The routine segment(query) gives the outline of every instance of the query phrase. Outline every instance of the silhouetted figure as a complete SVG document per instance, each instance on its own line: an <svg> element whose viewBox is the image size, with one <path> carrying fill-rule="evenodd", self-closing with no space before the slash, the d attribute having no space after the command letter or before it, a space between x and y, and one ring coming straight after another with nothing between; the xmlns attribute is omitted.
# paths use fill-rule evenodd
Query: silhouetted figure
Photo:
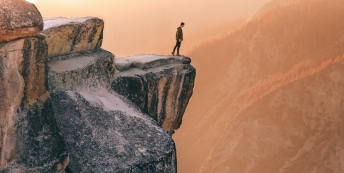
<svg viewBox="0 0 344 173"><path fill-rule="evenodd" d="M180 56L179 51L181 44L181 43L183 40L183 35L182 28L184 27L185 23L182 22L180 26L180 27L177 28L176 39L177 41L172 53L173 56L175 54L175 50L177 47L177 56Z"/></svg>

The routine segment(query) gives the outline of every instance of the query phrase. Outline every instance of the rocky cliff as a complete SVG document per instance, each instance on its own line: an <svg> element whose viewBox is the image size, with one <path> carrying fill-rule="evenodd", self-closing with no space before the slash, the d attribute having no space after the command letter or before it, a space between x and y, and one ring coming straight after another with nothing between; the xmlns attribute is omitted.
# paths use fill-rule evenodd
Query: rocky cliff
<svg viewBox="0 0 344 173"><path fill-rule="evenodd" d="M115 59L117 72L112 83L112 89L118 93L123 95L140 107L141 111L147 114L155 120L170 134L180 127L185 110L193 91L195 75L195 69L190 65L191 59L186 57L160 56L156 55L139 55L131 57Z"/></svg>
<svg viewBox="0 0 344 173"><path fill-rule="evenodd" d="M66 168L71 172L176 172L176 148L170 134L181 125L181 120L193 90L195 74L195 70L190 64L190 59L185 57L177 57L146 55L123 58L115 60L113 54L100 48L102 43L104 22L97 18L44 18L44 30L41 16L33 5L22 0L0 0L0 17L10 20L0 20L0 31L0 42L0 172L64 172ZM137 86L135 82L139 75L142 85ZM36 14L33 16L23 16L24 13ZM12 21L16 22L14 27L9 25Z"/></svg>
<svg viewBox="0 0 344 173"><path fill-rule="evenodd" d="M69 168L74 172L176 172L176 152L173 140L162 128L158 126L154 120L141 113L139 109L129 101L115 93L104 90L95 92L81 92L65 91L55 92L51 95L54 101L55 114L59 127L67 145L70 156L70 161Z"/></svg>
<svg viewBox="0 0 344 173"><path fill-rule="evenodd" d="M57 127L53 111L51 99L48 91L46 67L47 54L47 44L43 36L30 37L14 40L13 39L25 36L36 35L43 27L42 18L37 10L33 5L23 2L15 1L1 1L2 4L1 9L9 10L5 13L1 13L2 18L7 17L8 20L0 20L0 26L7 26L12 28L0 28L0 41L10 41L5 43L0 43L0 128L0 169L4 172L50 172L63 171L67 165L69 159L65 145ZM25 13L29 13L34 16L24 16ZM10 25L6 22L12 23Z"/></svg>
<svg viewBox="0 0 344 173"><path fill-rule="evenodd" d="M99 49L102 45L104 24L103 20L98 18L90 17L86 17L84 18L44 18L44 29L42 33L46 35L46 39L49 44L48 50L49 56L54 56L73 53L81 52L87 50Z"/></svg>
<svg viewBox="0 0 344 173"><path fill-rule="evenodd" d="M43 38L31 37L0 44L0 77L1 81L0 86L0 142L0 149L1 156L0 169L11 172L21 172L28 170L33 172L44 171L54 171L63 170L68 163L68 155L62 137L59 133L53 112L50 94L47 87L46 61L47 53L47 45Z"/></svg>
<svg viewBox="0 0 344 173"><path fill-rule="evenodd" d="M123 58L114 61L114 54L101 49L97 46L83 47L77 54L73 49L67 49L62 55L51 54L48 59L49 63L49 89L52 94L57 122L66 143L70 156L69 169L74 172L83 172L87 171L96 172L176 172L176 154L174 142L168 134L180 126L182 116L192 92L195 75L195 70L190 64L190 59L185 57L175 57L148 55ZM69 19L58 19L46 20L52 27L42 32L50 38L56 35L64 35L66 31L58 28L67 27L72 30L87 25L91 28L98 28L99 20ZM150 75L150 81L145 78L145 84L139 86L129 81L135 81L139 75L145 75L143 71ZM77 44L84 45L91 41L88 39L80 39ZM72 32L65 37L72 38L76 35ZM139 102L135 99L142 100L148 99L149 103ZM163 102L169 102L170 106L161 106ZM151 112L145 111L144 107L150 107ZM47 40L49 46L51 41L56 44L54 40ZM83 21L77 24L73 21ZM130 90L124 88L136 88ZM161 113L158 114L158 106ZM160 115L159 119L155 115ZM147 113L150 117L143 113Z"/></svg>

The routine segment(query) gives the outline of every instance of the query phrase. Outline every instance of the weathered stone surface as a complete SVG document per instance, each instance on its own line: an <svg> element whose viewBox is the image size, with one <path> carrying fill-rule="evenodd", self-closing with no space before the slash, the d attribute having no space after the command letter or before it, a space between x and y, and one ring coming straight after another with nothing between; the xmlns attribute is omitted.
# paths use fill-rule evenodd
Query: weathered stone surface
<svg viewBox="0 0 344 173"><path fill-rule="evenodd" d="M112 79L114 72L114 55L111 53L104 50L96 50L98 51L78 53L69 55L50 58L51 62L49 64L49 85L50 91L61 90L81 91L94 90L98 90L98 88L110 88L110 79Z"/></svg>
<svg viewBox="0 0 344 173"><path fill-rule="evenodd" d="M49 46L48 52L49 56L54 56L80 52L85 51L100 49L102 44L104 23L102 19L91 17L87 17L83 18L44 18L44 29L42 33L44 33Z"/></svg>
<svg viewBox="0 0 344 173"><path fill-rule="evenodd" d="M102 50L98 50L48 58L49 60L49 90L53 93L54 109L58 124L67 145L70 157L69 169L73 172L176 172L176 160L174 143L170 136L150 117L141 113L139 107L123 97L112 91L110 84L113 78L114 72L114 56L109 52Z"/></svg>
<svg viewBox="0 0 344 173"><path fill-rule="evenodd" d="M24 0L0 0L0 42L5 42L24 37L32 36L38 33L43 30L43 21L42 17L40 13L35 6L35 5L28 2Z"/></svg>
<svg viewBox="0 0 344 173"><path fill-rule="evenodd" d="M191 59L187 57L183 56L169 56L159 55L141 54L143 55L139 55L116 59L116 68L120 71L125 71L131 69L129 68L147 69L160 66L172 64L189 64L191 63Z"/></svg>
<svg viewBox="0 0 344 173"><path fill-rule="evenodd" d="M68 166L72 172L153 172L167 172L171 173L176 172L176 155L174 143L170 136L161 128L157 125L155 121L146 115L142 114L137 107L121 96L114 93L110 93L106 90L99 89L96 93L84 92L61 91L53 93L52 95L57 121L68 148L71 160Z"/></svg>
<svg viewBox="0 0 344 173"><path fill-rule="evenodd" d="M53 114L50 95L47 89L46 61L47 57L47 45L45 41L40 38L29 37L27 38L0 44L0 126L0 171L7 172L50 172L63 171L68 163L68 157L63 140L59 133Z"/></svg>
<svg viewBox="0 0 344 173"><path fill-rule="evenodd" d="M144 113L146 113L158 122L169 134L173 134L175 130L179 128L182 122L182 118L190 98L191 98L193 91L196 70L190 65L191 60L186 57L182 57L150 55L139 55L137 56L115 59L116 67L120 72L115 73L114 81L112 83L112 88L113 90L129 99L139 106Z"/></svg>

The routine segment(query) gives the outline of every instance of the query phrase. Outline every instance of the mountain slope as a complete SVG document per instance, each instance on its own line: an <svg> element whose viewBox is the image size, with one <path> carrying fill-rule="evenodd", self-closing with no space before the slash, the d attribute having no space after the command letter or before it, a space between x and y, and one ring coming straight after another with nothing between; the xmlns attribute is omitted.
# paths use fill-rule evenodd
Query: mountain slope
<svg viewBox="0 0 344 173"><path fill-rule="evenodd" d="M270 93L254 104L235 116L227 130L229 132L222 136L221 141L227 141L217 143L209 158L201 168L199 172L279 172L283 173L296 172L343 172L344 166L341 161L344 157L344 140L341 135L344 135L343 119L344 93L344 79L342 75L344 72L344 62L341 61L311 76L296 81L277 89Z"/></svg>
<svg viewBox="0 0 344 173"><path fill-rule="evenodd" d="M298 3L286 6L280 6L271 10L260 17L252 20L239 30L228 36L211 42L205 43L188 56L198 58L193 61L198 71L198 78L196 82L194 96L191 100L183 120L183 126L175 135L178 153L178 168L180 172L218 172L233 169L230 165L237 164L248 169L237 172L254 172L245 161L251 159L252 163L258 161L252 156L242 157L250 153L244 151L230 162L218 165L209 163L219 163L223 158L235 157L220 147L229 145L231 141L237 140L228 137L234 132L230 130L235 123L235 117L256 104L256 102L282 87L285 87L292 83L314 75L331 66L340 62L344 51L344 4L341 0L335 0L330 3L324 0L305 0ZM274 145L262 142L270 147ZM303 172L298 169L294 172ZM266 113L262 109L261 113Z"/></svg>
<svg viewBox="0 0 344 173"><path fill-rule="evenodd" d="M253 19L257 18L261 16L265 13L269 12L274 9L280 7L296 3L304 1L305 0L273 0L267 3L254 14L251 18L252 19Z"/></svg>

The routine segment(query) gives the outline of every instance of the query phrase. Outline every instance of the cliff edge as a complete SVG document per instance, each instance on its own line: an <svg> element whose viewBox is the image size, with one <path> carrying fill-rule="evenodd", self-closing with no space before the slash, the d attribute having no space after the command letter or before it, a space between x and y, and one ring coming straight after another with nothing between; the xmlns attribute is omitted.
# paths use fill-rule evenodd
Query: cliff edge
<svg viewBox="0 0 344 173"><path fill-rule="evenodd" d="M119 58L115 60L117 73L116 71L112 85L113 90L129 99L140 107L141 111L145 113L151 117L171 135L180 127L185 110L191 97L192 96L196 71L194 67L190 65L191 59L183 56L179 57L172 56L152 55L138 55L124 58Z"/></svg>
<svg viewBox="0 0 344 173"><path fill-rule="evenodd" d="M12 14L10 20L0 20L0 103L0 172L65 172L65 168L70 172L176 172L176 149L171 135L181 124L181 120L193 90L195 75L195 70L190 64L191 60L186 57L177 57L150 55L140 55L131 57L115 59L113 54L101 48L103 37L104 21L95 17L76 18L42 18L34 5L21 0L1 1L0 19L7 18ZM24 16L28 12L32 16Z"/></svg>

